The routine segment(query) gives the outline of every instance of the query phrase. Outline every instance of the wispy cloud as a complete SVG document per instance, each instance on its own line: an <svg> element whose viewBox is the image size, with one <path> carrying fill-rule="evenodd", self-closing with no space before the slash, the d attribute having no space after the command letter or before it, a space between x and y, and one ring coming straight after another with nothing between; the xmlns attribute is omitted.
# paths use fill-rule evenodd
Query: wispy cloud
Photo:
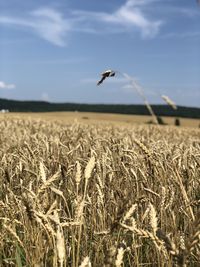
<svg viewBox="0 0 200 267"><path fill-rule="evenodd" d="M67 43L67 39L69 32L75 31L89 33L107 33L127 31L131 32L137 29L141 33L142 37L154 37L159 31L162 21L148 18L144 7L158 0L128 0L114 11L110 13L102 12L96 12L77 10L68 10L67 17L65 16L59 11L52 8L45 8L43 7L33 11L28 14L25 14L20 17L8 16L0 16L0 24L15 27L26 30L30 30L42 38L58 46L63 46Z"/></svg>
<svg viewBox="0 0 200 267"><path fill-rule="evenodd" d="M60 11L51 7L41 7L26 14L23 14L21 17L0 15L0 25L5 25L30 32L34 33L41 38L57 46L64 46L67 44L68 38L71 32L80 32L90 34L114 34L127 32L131 33L136 31L139 32L142 38L154 38L160 31L163 24L167 24L171 15L176 17L181 15L190 19L200 18L200 12L197 8L173 5L169 2L164 3L160 0L126 0L125 3L110 12L99 12L83 10L66 10L65 15ZM191 33L180 32L176 34L172 32L164 34L163 38L168 38L175 37L179 38L199 36L199 33L195 32ZM158 14L163 19L157 19Z"/></svg>
<svg viewBox="0 0 200 267"><path fill-rule="evenodd" d="M131 33L137 31L141 34L142 38L154 38L159 32L163 24L167 23L168 19L166 14L173 14L182 15L193 19L200 16L200 11L194 8L179 6L175 6L167 4L166 3L163 9L161 0L126 0L125 3L110 12L98 12L83 10L66 10L65 16L62 12L50 7L41 7L19 17L11 16L0 16L0 24L30 31L53 44L59 46L65 46L67 43L68 37L71 32L83 32L89 34L104 34L128 32ZM160 8L160 12L162 19L157 19L153 10L156 8ZM180 34L181 38L184 34ZM165 21L163 17L166 17ZM159 5L156 4L157 1Z"/></svg>
<svg viewBox="0 0 200 267"><path fill-rule="evenodd" d="M107 34L127 32L131 33L136 31L139 32L142 38L154 38L160 31L163 24L167 24L169 19L169 14L181 15L193 19L198 18L200 15L199 9L195 8L173 5L166 2L165 4L160 0L126 0L125 3L110 12L99 12L83 10L66 10L65 15L62 12L51 7L41 7L26 14L24 14L20 17L12 16L0 16L0 25L5 25L17 28L31 32L51 43L58 46L64 46L67 44L68 38L71 32L81 32L89 34ZM179 34L169 33L167 37L179 37L181 38L189 36L191 34L177 33ZM196 33L192 33L190 37L196 37ZM158 13L162 19L156 18ZM160 9L156 14L156 17L154 11Z"/></svg>
<svg viewBox="0 0 200 267"><path fill-rule="evenodd" d="M151 3L157 0L143 0L139 1L135 0L128 0L125 4L120 7L112 13L98 12L78 11L74 11L73 14L79 16L83 21L91 22L91 25L95 23L92 22L100 22L105 24L110 25L110 32L116 31L114 32L128 31L139 30L143 38L154 37L158 33L160 28L164 21L158 20L148 19L143 8ZM106 30L109 31L109 29Z"/></svg>
<svg viewBox="0 0 200 267"><path fill-rule="evenodd" d="M0 89L12 89L16 88L16 85L14 84L8 84L3 81L0 81Z"/></svg>
<svg viewBox="0 0 200 267"><path fill-rule="evenodd" d="M47 8L41 8L32 12L27 16L24 18L13 17L5 16L1 16L0 19L0 23L8 25L21 27L26 29L30 29L42 38L56 45L60 46L64 46L66 41L65 37L66 37L67 33L70 29L70 25L69 21L65 20L60 12L57 11L53 9Z"/></svg>

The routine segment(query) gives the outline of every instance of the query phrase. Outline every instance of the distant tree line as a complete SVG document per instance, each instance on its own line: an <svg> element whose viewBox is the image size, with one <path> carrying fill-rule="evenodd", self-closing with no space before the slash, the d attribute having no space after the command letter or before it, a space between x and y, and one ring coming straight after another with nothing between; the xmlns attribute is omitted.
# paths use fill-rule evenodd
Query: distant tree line
<svg viewBox="0 0 200 267"><path fill-rule="evenodd" d="M139 115L150 115L145 105L133 105L111 104L89 104L67 103L51 103L43 101L20 101L4 99L0 99L0 110L5 109L11 112L44 112L67 111L91 112L108 113L130 114ZM179 106L177 110L173 110L170 106L164 105L151 105L157 117L158 116L170 116L174 117L195 118L200 118L200 108Z"/></svg>

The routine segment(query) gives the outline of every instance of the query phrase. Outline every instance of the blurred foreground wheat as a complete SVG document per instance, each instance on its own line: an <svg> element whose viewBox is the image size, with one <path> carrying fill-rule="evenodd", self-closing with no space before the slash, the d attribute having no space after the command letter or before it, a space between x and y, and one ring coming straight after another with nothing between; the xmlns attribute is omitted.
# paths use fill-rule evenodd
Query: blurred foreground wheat
<svg viewBox="0 0 200 267"><path fill-rule="evenodd" d="M103 125L73 123L68 125L59 123L45 122L40 120L2 119L0 123L0 156L1 160L0 175L0 266L30 266L39 267L74 266L199 266L200 252L200 198L200 149L200 131L196 129L154 126L140 126L114 127L107 124Z"/></svg>

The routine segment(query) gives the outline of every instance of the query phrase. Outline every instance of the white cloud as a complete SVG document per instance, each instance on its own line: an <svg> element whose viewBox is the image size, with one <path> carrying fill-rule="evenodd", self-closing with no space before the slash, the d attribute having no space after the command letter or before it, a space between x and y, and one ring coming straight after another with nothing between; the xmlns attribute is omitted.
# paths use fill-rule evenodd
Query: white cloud
<svg viewBox="0 0 200 267"><path fill-rule="evenodd" d="M120 31L124 30L131 31L137 29L142 33L142 37L154 37L159 31L160 27L164 22L160 20L152 20L148 18L143 10L144 7L149 4L157 0L128 0L125 4L118 8L115 12L111 13L98 12L76 11L72 12L77 15L88 23L88 19L93 23L94 21L98 22L102 22L110 25L110 32L116 31Z"/></svg>
<svg viewBox="0 0 200 267"><path fill-rule="evenodd" d="M142 36L143 37L154 37L159 31L162 21L148 18L144 9L147 5L159 0L127 0L125 3L112 13L100 12L93 12L73 10L67 12L68 17L64 17L62 13L52 8L44 8L42 7L20 17L4 16L0 16L0 24L11 26L19 27L26 30L30 30L42 38L57 46L64 46L69 32L74 31L89 33L106 33L132 31L138 29ZM107 29L105 29L107 25Z"/></svg>
<svg viewBox="0 0 200 267"><path fill-rule="evenodd" d="M16 85L14 84L6 84L5 82L1 81L0 82L0 89L12 89L16 88Z"/></svg>
<svg viewBox="0 0 200 267"><path fill-rule="evenodd" d="M30 29L40 36L42 38L56 45L60 46L64 46L66 41L65 38L67 34L67 33L70 29L70 25L69 21L65 20L60 12L57 11L53 9L47 8L40 8L30 13L28 17L22 18L1 16L0 19L0 23L10 25L20 26L25 28Z"/></svg>
<svg viewBox="0 0 200 267"><path fill-rule="evenodd" d="M160 25L162 24L161 21L153 21L147 18L139 7L137 7L137 3L135 3L139 1L133 1L129 0L129 1L112 15L111 19L112 19L116 22L128 27L137 27L141 32L143 37L152 37L156 35L158 33ZM141 1L140 6L143 2L143 6L145 3L149 3L149 1L145 1Z"/></svg>
<svg viewBox="0 0 200 267"><path fill-rule="evenodd" d="M183 5L175 6L170 3L165 2L163 7L163 1L159 0L126 0L125 3L110 12L97 12L81 10L66 10L65 14L53 8L41 7L26 14L24 14L20 17L8 16L0 16L0 25L3 24L11 27L15 27L15 29L22 29L34 33L43 39L57 46L65 46L67 43L68 37L71 32L80 32L90 34L103 34L122 33L127 32L131 33L137 31L141 34L142 38L154 38L159 32L165 20L156 18L156 16L152 17L153 14L159 14L159 16L165 17L167 22L169 19L169 15L176 14L176 17L181 15L186 16L192 19L198 18L200 16L200 12L195 8L184 7ZM170 32L172 33L167 33L161 38L168 38L175 37L179 38L200 36L198 32L187 32L189 33L182 32L176 33ZM155 5L157 1L160 5ZM160 12L156 12L155 10L160 10Z"/></svg>
<svg viewBox="0 0 200 267"><path fill-rule="evenodd" d="M42 8L32 12L32 16L34 17L34 22L33 27L38 34L43 38L55 44L60 46L64 46L65 44L65 38L67 33L70 29L70 25L69 21L65 20L60 13L52 9L46 8Z"/></svg>

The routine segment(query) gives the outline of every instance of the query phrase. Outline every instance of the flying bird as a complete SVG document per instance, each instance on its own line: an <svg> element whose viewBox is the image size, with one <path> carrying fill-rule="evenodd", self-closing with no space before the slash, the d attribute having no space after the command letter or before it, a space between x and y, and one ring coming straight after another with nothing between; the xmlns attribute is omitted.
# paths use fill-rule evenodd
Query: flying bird
<svg viewBox="0 0 200 267"><path fill-rule="evenodd" d="M101 75L102 76L101 81L100 79L97 83L97 85L100 85L102 82L103 84L103 82L106 78L115 76L115 72L112 70L108 70L104 71Z"/></svg>

